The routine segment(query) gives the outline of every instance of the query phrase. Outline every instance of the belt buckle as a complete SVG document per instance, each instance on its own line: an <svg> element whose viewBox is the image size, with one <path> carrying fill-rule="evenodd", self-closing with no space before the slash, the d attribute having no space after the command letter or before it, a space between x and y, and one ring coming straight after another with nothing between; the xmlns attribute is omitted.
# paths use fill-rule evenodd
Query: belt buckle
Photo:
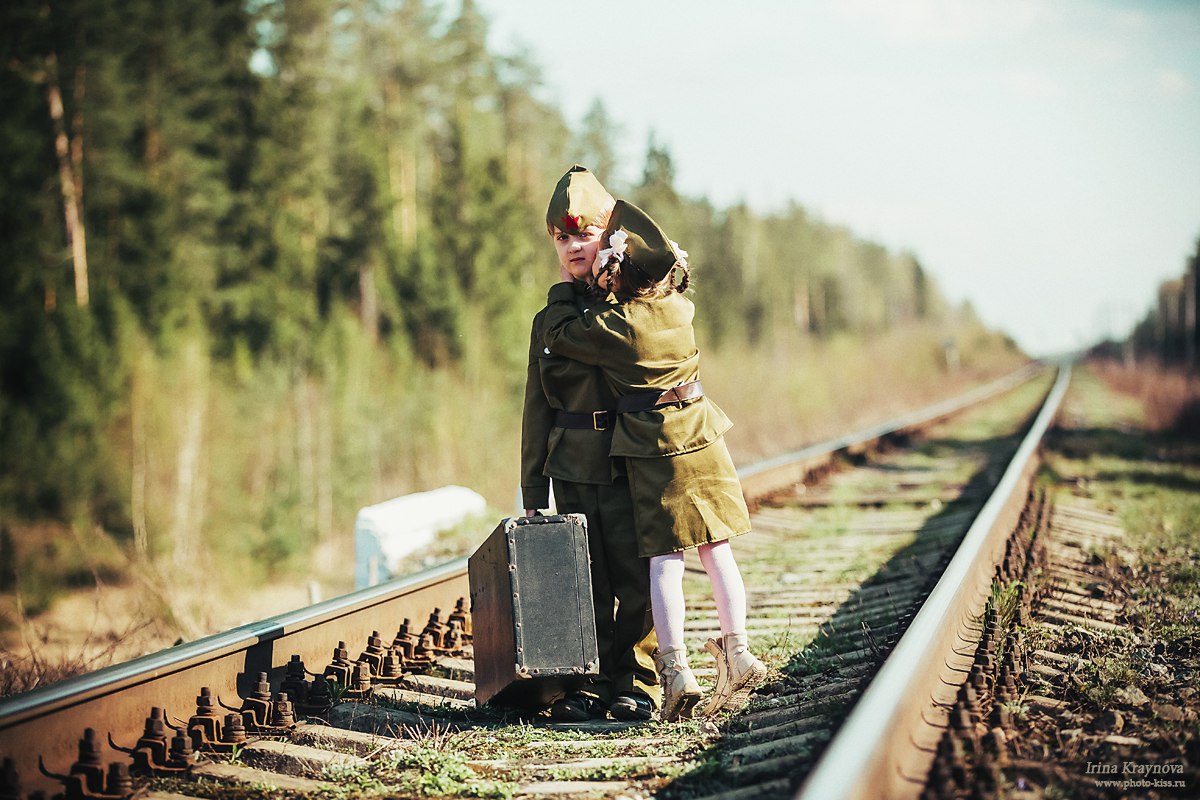
<svg viewBox="0 0 1200 800"><path fill-rule="evenodd" d="M608 416L609 412L606 410L592 411L593 425L593 429L596 431L603 431L607 429L609 421Z"/></svg>

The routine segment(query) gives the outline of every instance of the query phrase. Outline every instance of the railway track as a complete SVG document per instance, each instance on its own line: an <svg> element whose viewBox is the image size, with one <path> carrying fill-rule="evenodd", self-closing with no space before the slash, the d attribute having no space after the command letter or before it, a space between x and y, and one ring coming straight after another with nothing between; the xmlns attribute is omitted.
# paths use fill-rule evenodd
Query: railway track
<svg viewBox="0 0 1200 800"><path fill-rule="evenodd" d="M374 794L640 796L666 788L682 797L790 797L806 775L805 796L826 798L822 775L851 768L838 760L845 734L883 762L863 761L835 779L844 793L855 775L898 796L920 790L937 748L936 739L905 756L903 771L887 759L900 749L883 738L866 748L855 717L882 693L918 697L916 711L949 709L945 677L927 664L900 667L914 677L935 676L936 688L883 683L898 655L927 649L931 602L958 624L948 636L960 645L986 609L987 584L1024 509L1036 444L1066 383L1062 376L1043 407L1049 378L1032 369L950 402L880 427L753 466L740 474L754 510L754 532L734 545L750 592L751 634L773 668L770 682L742 714L672 725L597 723L560 725L473 708L467 623L454 613L468 593L465 558L404 579L0 701L0 756L6 759L0 798L64 791L70 797L126 796L131 788L126 766L159 767L148 796L370 796ZM693 653L716 628L712 607L694 603L687 636ZM868 711L891 734L911 737L903 717L912 711ZM323 684L312 673L331 675L346 694L329 698L307 696ZM699 561L689 563L689 597L705 596ZM917 446L890 446L920 431ZM953 434L938 421L960 414ZM191 744L210 745L206 754L187 753ZM1040 405L1034 432L1021 435ZM713 674L697 657L701 680ZM364 672L389 676L367 683ZM947 727L936 719L929 736ZM386 658L391 643L403 652Z"/></svg>

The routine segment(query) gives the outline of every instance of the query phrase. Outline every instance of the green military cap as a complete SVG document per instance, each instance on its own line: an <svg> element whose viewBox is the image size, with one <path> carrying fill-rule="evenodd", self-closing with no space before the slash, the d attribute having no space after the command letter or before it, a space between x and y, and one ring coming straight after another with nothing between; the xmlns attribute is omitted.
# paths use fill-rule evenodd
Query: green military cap
<svg viewBox="0 0 1200 800"><path fill-rule="evenodd" d="M549 227L557 228L565 233L576 234L589 225L602 225L605 214L612 209L614 201L610 194L589 170L576 164L561 177L555 188L547 208L546 222Z"/></svg>
<svg viewBox="0 0 1200 800"><path fill-rule="evenodd" d="M644 211L635 205L618 199L600 243L603 248L611 248L614 254L626 256L633 265L655 281L659 281L666 277L675 266L686 265L686 251L680 250L677 244L668 238L659 225Z"/></svg>

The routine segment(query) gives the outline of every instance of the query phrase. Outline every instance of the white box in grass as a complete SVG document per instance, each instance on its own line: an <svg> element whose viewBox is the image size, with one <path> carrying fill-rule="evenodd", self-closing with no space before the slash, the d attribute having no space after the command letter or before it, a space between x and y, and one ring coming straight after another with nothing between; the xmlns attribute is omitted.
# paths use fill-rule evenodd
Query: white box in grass
<svg viewBox="0 0 1200 800"><path fill-rule="evenodd" d="M484 498L469 488L451 485L428 491L403 496L360 509L355 524L356 571L355 582L359 589L377 584L396 576L395 569L401 559L431 543L439 532L452 528L469 517L483 515L486 505Z"/></svg>

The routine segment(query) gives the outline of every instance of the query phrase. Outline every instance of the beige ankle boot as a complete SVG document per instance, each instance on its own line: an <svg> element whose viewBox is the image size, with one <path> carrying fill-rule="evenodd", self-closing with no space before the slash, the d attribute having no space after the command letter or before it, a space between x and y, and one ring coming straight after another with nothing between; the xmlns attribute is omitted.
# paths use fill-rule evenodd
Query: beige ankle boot
<svg viewBox="0 0 1200 800"><path fill-rule="evenodd" d="M715 689L703 711L704 716L727 710L738 710L747 703L751 692L764 682L767 672L766 666L748 650L747 634L732 633L724 635L722 640L709 639L704 646L714 657L717 663L717 680Z"/></svg>
<svg viewBox="0 0 1200 800"><path fill-rule="evenodd" d="M677 647L656 653L655 662L663 692L660 714L660 719L664 721L674 721L678 719L691 717L693 709L701 698L701 690L686 660L686 654L683 647Z"/></svg>

